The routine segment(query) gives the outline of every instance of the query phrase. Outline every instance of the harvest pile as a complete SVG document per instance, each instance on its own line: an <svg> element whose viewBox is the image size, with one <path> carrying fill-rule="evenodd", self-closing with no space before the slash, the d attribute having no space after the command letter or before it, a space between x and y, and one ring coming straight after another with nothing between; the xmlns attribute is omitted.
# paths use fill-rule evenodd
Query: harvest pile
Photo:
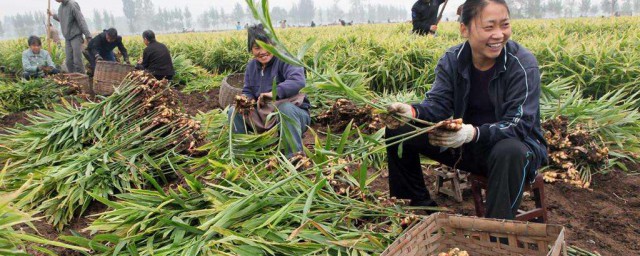
<svg viewBox="0 0 640 256"><path fill-rule="evenodd" d="M436 255L439 256L469 256L469 253L466 251L461 250L458 248L453 248L446 252L442 252Z"/></svg>
<svg viewBox="0 0 640 256"><path fill-rule="evenodd" d="M76 217L82 214L93 200L92 196L108 196L134 188L141 188L157 177L167 182L167 176L173 172L169 162L177 163L181 152L191 153L201 139L199 123L179 113L178 105L165 82L156 80L151 76L137 72L113 95L98 103L86 103L79 107L68 105L56 106L50 111L42 111L31 117L33 125L8 129L8 134L0 135L0 142L7 150L0 152L0 158L9 171L6 176L8 188L17 188L28 178L33 177L34 182L21 193L18 205L23 208L41 211L49 222L61 229Z"/></svg>
<svg viewBox="0 0 640 256"><path fill-rule="evenodd" d="M563 181L579 187L587 188L591 185L588 177L583 177L578 170L587 168L591 170L598 170L604 167L608 159L609 149L605 146L591 134L579 125L574 129L569 129L568 123L569 119L563 116L559 116L554 119L547 120L542 125L545 132L544 136L548 144L549 159L551 169L544 172L544 180L548 182Z"/></svg>

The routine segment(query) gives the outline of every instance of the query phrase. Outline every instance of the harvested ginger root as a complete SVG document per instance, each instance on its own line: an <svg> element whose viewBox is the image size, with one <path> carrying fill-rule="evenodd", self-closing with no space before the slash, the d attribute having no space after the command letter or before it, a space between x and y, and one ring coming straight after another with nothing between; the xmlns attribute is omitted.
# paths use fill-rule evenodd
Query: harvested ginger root
<svg viewBox="0 0 640 256"><path fill-rule="evenodd" d="M468 251L462 251L458 248L453 248L446 252L447 253L443 252L438 254L438 256L468 256L470 255L466 252Z"/></svg>

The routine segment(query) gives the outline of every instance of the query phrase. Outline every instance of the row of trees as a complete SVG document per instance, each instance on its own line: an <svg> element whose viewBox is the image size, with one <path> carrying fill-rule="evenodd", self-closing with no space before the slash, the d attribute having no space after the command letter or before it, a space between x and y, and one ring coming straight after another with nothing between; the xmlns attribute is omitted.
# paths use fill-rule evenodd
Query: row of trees
<svg viewBox="0 0 640 256"><path fill-rule="evenodd" d="M113 13L102 10L93 10L92 18L87 20L89 26L97 31L110 27L128 26L128 33L138 33L145 29L151 29L159 31L181 31L186 28L213 29L221 29L228 28L239 21L243 24L255 22L247 5L236 3L230 13L219 7L212 7L194 18L188 7L168 9L155 7L152 0L122 0L123 5L124 17L114 17ZM272 19L276 21L287 20L288 25L301 25L308 26L313 20L318 24L336 23L339 18L358 23L371 22L385 22L389 20L404 20L408 19L409 10L389 5L369 4L367 0L349 0L350 7L347 12L338 5L340 0L333 0L333 4L325 8L319 8L315 6L315 0L297 0L291 8L287 9L277 6L271 8ZM512 15L516 18L575 17L582 16L607 15L630 15L640 13L640 0L513 0L510 5ZM7 36L17 36L21 37L33 34L45 34L46 13L42 12L29 12L4 17L4 23L0 22L0 37ZM123 28L118 29L125 32Z"/></svg>
<svg viewBox="0 0 640 256"><path fill-rule="evenodd" d="M160 8L156 8L151 0L122 0L123 4L123 9L130 32L139 32L145 29L152 29L160 31L164 31L179 30L192 27L192 14L187 6L183 9L179 8L170 9Z"/></svg>
<svg viewBox="0 0 640 256"><path fill-rule="evenodd" d="M4 25L7 27L13 27L15 33L19 36L27 36L33 34L44 34L46 30L45 24L46 22L46 18L45 13L37 12L28 12L26 13L18 14L10 16L6 16L4 19ZM0 28L0 36L3 36L6 32L4 28Z"/></svg>
<svg viewBox="0 0 640 256"><path fill-rule="evenodd" d="M510 5L512 15L517 18L534 18L557 17L572 17L602 15L631 15L640 13L640 0L603 0L599 1L595 0L549 0L545 1L533 0L514 0Z"/></svg>
<svg viewBox="0 0 640 256"><path fill-rule="evenodd" d="M113 14L108 12L105 10L101 11L94 9L93 13L93 17L91 21L92 24L96 31L100 31L103 29L112 27L116 26L115 18Z"/></svg>
<svg viewBox="0 0 640 256"><path fill-rule="evenodd" d="M336 23L340 18L358 23L371 22L385 22L389 20L405 20L408 18L409 10L389 5L369 4L364 5L361 0L351 0L351 7L349 11L345 11L338 5L338 1L334 1L333 5L327 8L317 8L312 0L300 0L288 10L278 6L272 7L271 12L272 19L276 21L287 20L288 24L308 26L313 21L319 24ZM252 22L253 18L250 10L237 2L229 15L221 8L217 9L213 7L198 16L197 21L199 27L204 29L215 28L217 24L228 24L238 22L243 24Z"/></svg>
<svg viewBox="0 0 640 256"><path fill-rule="evenodd" d="M4 17L4 23L0 22L0 37L9 36L25 37L31 35L42 35L46 34L46 29L47 15L43 12L27 12ZM91 32L100 31L105 28L112 27L116 24L114 15L106 11L102 11L94 10L93 16L92 20L85 17L90 29L96 29ZM52 19L51 18L52 25L59 29L59 23Z"/></svg>

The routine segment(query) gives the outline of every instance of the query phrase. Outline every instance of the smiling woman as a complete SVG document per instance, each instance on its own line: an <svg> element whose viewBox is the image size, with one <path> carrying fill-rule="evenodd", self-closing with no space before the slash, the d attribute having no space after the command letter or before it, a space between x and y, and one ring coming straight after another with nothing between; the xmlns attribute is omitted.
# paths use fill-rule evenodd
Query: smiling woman
<svg viewBox="0 0 640 256"><path fill-rule="evenodd" d="M467 38L472 49L473 61L474 66L480 70L485 71L492 67L512 34L510 23L510 14L509 9L504 2L496 1L468 1L463 7L461 18L460 30L463 37ZM482 14L478 15L478 10L483 10Z"/></svg>
<svg viewBox="0 0 640 256"><path fill-rule="evenodd" d="M487 195L487 206L486 217L512 220L520 204L523 185L536 177L538 168L546 161L546 143L541 132L539 103L540 91L540 74L537 60L530 51L517 43L509 40L511 33L509 9L504 0L467 0L462 9L460 31L466 42L451 48L440 59L436 68L436 79L423 102L419 104L392 103L388 108L389 112L432 122L437 122L451 117L463 119L464 124L456 130L440 130L403 142L403 151L396 144L387 147L390 193L394 197L410 199L413 206L435 206L423 181L420 159L420 153L448 166L488 177L490 190ZM411 132L416 128L405 126L398 129L387 129L386 136L390 138Z"/></svg>

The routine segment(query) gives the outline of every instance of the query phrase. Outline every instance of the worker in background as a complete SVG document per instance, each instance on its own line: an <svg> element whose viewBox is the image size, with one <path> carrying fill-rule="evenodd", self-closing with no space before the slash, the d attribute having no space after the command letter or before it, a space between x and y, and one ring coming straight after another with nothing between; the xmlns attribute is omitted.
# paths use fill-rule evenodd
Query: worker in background
<svg viewBox="0 0 640 256"><path fill-rule="evenodd" d="M115 62L116 58L113 52L113 50L117 47L122 55L125 63L129 63L129 58L127 50L124 45L122 41L122 37L118 35L117 29L113 28L109 28L101 33L90 41L86 50L88 52L85 56L91 65L91 69L92 73L95 68L96 61L100 60L111 61Z"/></svg>
<svg viewBox="0 0 640 256"><path fill-rule="evenodd" d="M438 12L440 5L446 1L444 0L417 0L411 9L412 13L412 20L413 28L412 32L418 34L418 35L435 34L437 27L438 17Z"/></svg>
<svg viewBox="0 0 640 256"><path fill-rule="evenodd" d="M23 51L22 56L23 74L23 78L29 80L35 78L41 78L47 75L52 74L56 74L60 72L56 68L48 51L41 49L42 45L41 39L36 36L29 36L28 41L29 49Z"/></svg>
<svg viewBox="0 0 640 256"><path fill-rule="evenodd" d="M57 15L50 11L48 14L53 17L56 21L60 22L62 33L66 41L65 45L66 63L68 71L74 73L85 73L85 69L83 65L82 54L82 46L85 41L90 41L92 37L78 3L74 0L55 0L60 4ZM84 34L85 38L82 37Z"/></svg>

